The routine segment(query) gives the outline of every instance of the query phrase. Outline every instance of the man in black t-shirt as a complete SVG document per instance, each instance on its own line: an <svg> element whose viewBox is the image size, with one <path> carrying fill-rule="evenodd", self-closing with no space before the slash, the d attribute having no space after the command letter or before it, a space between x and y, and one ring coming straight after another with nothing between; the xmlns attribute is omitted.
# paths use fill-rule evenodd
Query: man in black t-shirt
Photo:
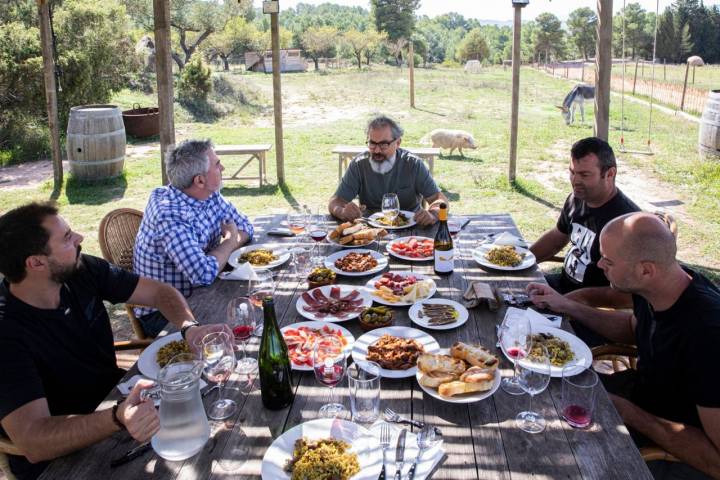
<svg viewBox="0 0 720 480"><path fill-rule="evenodd" d="M139 442L147 441L159 428L159 420L152 402L141 402L140 389L153 383L139 381L126 400L109 409L95 410L125 373L116 364L111 326L102 300L155 306L176 326L183 329L190 344L208 332L227 328L220 325L190 328L197 325L183 296L175 289L160 282L143 278L111 265L104 260L80 253L83 237L70 229L53 205L33 203L10 211L0 218L0 271L5 277L0 286L0 400L0 434L7 435L25 456L9 456L11 470L19 480L34 479L43 471L48 461L95 443L124 428Z"/></svg>
<svg viewBox="0 0 720 480"><path fill-rule="evenodd" d="M607 142L594 136L577 141L571 148L570 179L573 191L567 198L555 228L544 233L530 248L539 263L550 259L557 254L570 242L571 246L566 255L562 272L557 275L548 275L547 280L554 289L562 293L567 293L585 287L596 287L607 286L608 282L601 269L596 266L599 256L598 236L605 224L614 218L627 213L639 211L638 207L615 186L617 167L613 150Z"/></svg>
<svg viewBox="0 0 720 480"><path fill-rule="evenodd" d="M689 465L663 465L665 478L720 478L720 385L718 381L716 353L720 340L720 290L699 273L683 267L676 260L676 244L673 234L656 215L644 213L636 213L622 216L608 223L600 235L601 259L598 264L604 271L613 289L632 295L633 313L596 309L567 298L546 285L534 283L527 288L532 300L536 305L571 315L577 321L615 342L637 345L639 357L637 371L627 371L609 376L606 383L612 399L627 426L641 436L640 442L649 440Z"/></svg>

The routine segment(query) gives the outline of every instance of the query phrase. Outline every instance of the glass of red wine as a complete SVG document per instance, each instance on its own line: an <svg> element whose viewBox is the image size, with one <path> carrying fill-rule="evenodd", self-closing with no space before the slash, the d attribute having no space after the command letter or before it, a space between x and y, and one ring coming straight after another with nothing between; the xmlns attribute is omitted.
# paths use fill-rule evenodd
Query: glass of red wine
<svg viewBox="0 0 720 480"><path fill-rule="evenodd" d="M235 344L242 353L241 359L237 361L237 365L236 372L243 374L253 373L257 368L257 360L247 355L246 344L251 337L255 329L257 322L249 298L245 297L239 297L229 300L227 307L227 322L232 330Z"/></svg>
<svg viewBox="0 0 720 480"><path fill-rule="evenodd" d="M462 226L460 222L452 218L450 218L447 223L449 232L452 238L454 246L459 255L460 252L460 235Z"/></svg>
<svg viewBox="0 0 720 480"><path fill-rule="evenodd" d="M340 403L334 401L334 387L342 381L346 370L346 355L341 341L337 336L331 335L325 335L317 338L313 352L313 367L316 379L322 384L330 388L329 402L321 407L319 411L320 416L324 418L334 418L341 414L345 411L345 407Z"/></svg>
<svg viewBox="0 0 720 480"><path fill-rule="evenodd" d="M523 358L528 351L528 347L531 337L531 329L529 319L520 312L510 312L505 317L498 331L500 346L510 360L515 364L513 377L504 377L501 383L502 389L507 393L513 395L521 395L525 393L518 381L518 358Z"/></svg>
<svg viewBox="0 0 720 480"><path fill-rule="evenodd" d="M267 296L273 296L275 291L275 284L273 275L270 270L255 270L255 278L249 281L248 289L250 301L254 308L256 323L256 327L253 333L254 336L261 336L263 331L262 322L263 315L262 304L263 299Z"/></svg>
<svg viewBox="0 0 720 480"><path fill-rule="evenodd" d="M576 373L577 365L570 364L563 367L562 378L562 395L561 400L562 416L570 426L577 428L587 428L592 422L592 417L595 401L595 388L598 383L598 375L590 368L585 368L580 373Z"/></svg>
<svg viewBox="0 0 720 480"><path fill-rule="evenodd" d="M323 259L320 255L320 245L326 237L327 234L322 216L318 214L314 215L311 215L308 230L310 236L315 243L314 248L315 252L311 260L312 265L322 265Z"/></svg>

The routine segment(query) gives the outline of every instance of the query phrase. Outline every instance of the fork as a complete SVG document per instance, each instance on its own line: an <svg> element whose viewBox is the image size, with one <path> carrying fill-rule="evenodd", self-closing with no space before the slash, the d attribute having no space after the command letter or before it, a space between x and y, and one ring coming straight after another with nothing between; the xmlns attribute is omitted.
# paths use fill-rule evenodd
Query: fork
<svg viewBox="0 0 720 480"><path fill-rule="evenodd" d="M377 480L385 480L386 476L386 469L385 465L386 459L386 451L390 445L390 429L387 423L381 424L380 439L380 445L382 449L383 457L383 462L381 472Z"/></svg>
<svg viewBox="0 0 720 480"><path fill-rule="evenodd" d="M409 424L421 429L424 427L424 423L404 417L395 412L391 408L386 408L384 413L386 421L397 423L404 423Z"/></svg>

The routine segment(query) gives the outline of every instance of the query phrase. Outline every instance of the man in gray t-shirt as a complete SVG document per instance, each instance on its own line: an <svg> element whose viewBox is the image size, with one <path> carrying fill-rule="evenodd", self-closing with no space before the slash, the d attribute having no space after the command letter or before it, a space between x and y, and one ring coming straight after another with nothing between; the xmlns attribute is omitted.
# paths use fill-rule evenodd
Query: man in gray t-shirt
<svg viewBox="0 0 720 480"><path fill-rule="evenodd" d="M401 210L412 211L416 222L421 225L431 225L436 222L440 203L448 204L448 200L438 187L421 159L406 150L399 148L403 131L396 122L386 116L378 116L369 123L367 130L367 139L368 151L356 157L351 163L328 206L330 213L341 220L349 221L380 210L383 196L387 193L397 193ZM352 201L357 197L367 211L363 212L359 206ZM426 210L422 206L423 199L429 204Z"/></svg>

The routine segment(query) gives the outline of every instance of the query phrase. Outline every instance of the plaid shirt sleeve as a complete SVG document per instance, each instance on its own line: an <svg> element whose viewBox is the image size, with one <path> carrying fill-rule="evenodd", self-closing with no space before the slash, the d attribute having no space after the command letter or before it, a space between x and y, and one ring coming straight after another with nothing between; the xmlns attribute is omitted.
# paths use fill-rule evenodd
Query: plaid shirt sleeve
<svg viewBox="0 0 720 480"><path fill-rule="evenodd" d="M166 225L166 232L163 236L165 252L175 265L178 271L182 272L193 285L209 285L214 281L219 271L219 265L217 259L213 256L206 254L198 243L197 238L193 235L191 225L184 223L176 223L172 225Z"/></svg>

